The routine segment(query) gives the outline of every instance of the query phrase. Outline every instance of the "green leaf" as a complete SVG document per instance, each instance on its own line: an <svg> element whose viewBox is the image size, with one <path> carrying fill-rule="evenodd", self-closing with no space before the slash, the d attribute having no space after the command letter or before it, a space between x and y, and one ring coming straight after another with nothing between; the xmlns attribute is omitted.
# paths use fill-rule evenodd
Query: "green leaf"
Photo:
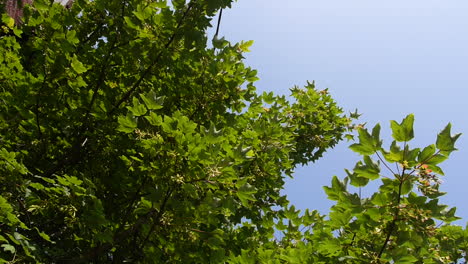
<svg viewBox="0 0 468 264"><path fill-rule="evenodd" d="M442 169L439 167L435 165L429 163L427 168L431 170L435 173L442 175L442 176L445 175Z"/></svg>
<svg viewBox="0 0 468 264"><path fill-rule="evenodd" d="M351 180L350 183L352 186L359 187L363 187L367 185L369 181L369 178L357 176L359 175L353 172L352 174L349 170L345 169L345 171L350 179Z"/></svg>
<svg viewBox="0 0 468 264"><path fill-rule="evenodd" d="M124 19L125 22L127 26L133 29L139 29L139 27L133 23L132 19L129 17L125 16Z"/></svg>
<svg viewBox="0 0 468 264"><path fill-rule="evenodd" d="M273 92L268 92L270 93L264 92L263 91L262 97L265 103L270 104L272 104L273 103L275 98L274 99L274 95Z"/></svg>
<svg viewBox="0 0 468 264"><path fill-rule="evenodd" d="M443 220L448 223L461 219L460 217L455 216L456 211L456 207L453 207L448 210L446 209L444 209L441 213L444 217L444 219Z"/></svg>
<svg viewBox="0 0 468 264"><path fill-rule="evenodd" d="M404 118L400 124L393 120L389 121L391 122L392 136L396 141L401 142L407 142L414 138L414 129L413 131L414 115L410 114Z"/></svg>
<svg viewBox="0 0 468 264"><path fill-rule="evenodd" d="M362 155L371 155L373 154L381 148L381 143L382 143L379 137L380 125L378 124L373 128L372 135L366 130L368 129L360 128L358 130L358 135L359 143L352 144L349 148L355 152L356 152Z"/></svg>
<svg viewBox="0 0 468 264"><path fill-rule="evenodd" d="M150 91L146 93L141 93L140 96L143 101L148 109L151 110L157 110L162 108L165 97L164 96L160 96L158 97L154 91Z"/></svg>
<svg viewBox="0 0 468 264"><path fill-rule="evenodd" d="M243 40L239 45L239 49L243 52L250 52L249 47L253 45L254 41L252 40L251 40L244 42Z"/></svg>
<svg viewBox="0 0 468 264"><path fill-rule="evenodd" d="M33 229L37 229L36 230L40 237L44 239L44 240L52 243L56 243L52 241L51 242L50 236L45 233L41 231L36 227Z"/></svg>
<svg viewBox="0 0 468 264"><path fill-rule="evenodd" d="M11 17L10 17L5 14L4 16L2 13L2 22L6 24L5 25L9 28L12 29L14 28L15 20Z"/></svg>
<svg viewBox="0 0 468 264"><path fill-rule="evenodd" d="M214 36L214 38L212 40L212 44L214 48L221 49L227 45L228 45L228 41L226 41L224 37L219 38L218 36Z"/></svg>
<svg viewBox="0 0 468 264"><path fill-rule="evenodd" d="M372 180L378 179L380 175L379 176L380 171L380 167L378 162L374 162L368 155L364 156L364 162L363 164L360 160L355 166L354 171L358 176L366 178Z"/></svg>
<svg viewBox="0 0 468 264"><path fill-rule="evenodd" d="M412 189L413 188L413 184L411 180L411 178L409 178L405 180L402 184L401 191L401 195L405 195L409 193Z"/></svg>
<svg viewBox="0 0 468 264"><path fill-rule="evenodd" d="M353 216L351 210L344 210L340 208L340 210L335 210L331 212L330 212L329 216L332 223L334 225L337 227L340 227L345 226L349 223Z"/></svg>
<svg viewBox="0 0 468 264"><path fill-rule="evenodd" d="M371 202L376 205L379 206L383 206L389 203L391 200L388 195L387 193L375 193L372 197Z"/></svg>
<svg viewBox="0 0 468 264"><path fill-rule="evenodd" d="M427 162L435 153L436 147L434 144L432 144L426 147L419 153L418 158L419 163L423 164Z"/></svg>
<svg viewBox="0 0 468 264"><path fill-rule="evenodd" d="M378 208L373 207L371 208L370 208L365 212L371 219L375 221L379 221L380 220L382 216Z"/></svg>
<svg viewBox="0 0 468 264"><path fill-rule="evenodd" d="M134 116L142 116L146 114L147 110L144 105L140 103L140 101L136 98L134 97L132 101L133 101L133 107L127 106L127 108Z"/></svg>
<svg viewBox="0 0 468 264"><path fill-rule="evenodd" d="M382 153L387 162L395 162L402 163L404 158L403 157L404 153L397 144L397 142L395 141L393 141L390 147L390 152L386 152L385 150L382 150Z"/></svg>
<svg viewBox="0 0 468 264"><path fill-rule="evenodd" d="M424 162L424 164L435 165L439 164L448 159L448 157L444 155L438 154L434 155L433 155ZM422 161L421 163L423 163Z"/></svg>
<svg viewBox="0 0 468 264"><path fill-rule="evenodd" d="M162 116L158 115L151 111L149 116L145 116L145 120L146 118L150 124L154 126L158 126L162 124L163 120Z"/></svg>
<svg viewBox="0 0 468 264"><path fill-rule="evenodd" d="M134 118L130 113L126 113L128 114L124 117L125 116L119 116L118 119L119 126L118 126L117 130L126 133L131 133L137 128L137 124L135 116Z"/></svg>
<svg viewBox="0 0 468 264"><path fill-rule="evenodd" d="M249 202L247 201L256 201L256 199L254 195L257 191L256 188L248 183L245 183L239 188L237 194L236 192L237 197L241 200L242 204L247 207L249 206Z"/></svg>
<svg viewBox="0 0 468 264"><path fill-rule="evenodd" d="M16 250L14 246L10 244L2 244L1 247L2 247L4 251L8 251L12 253L13 255L16 251Z"/></svg>
<svg viewBox="0 0 468 264"><path fill-rule="evenodd" d="M328 196L328 199L337 201L340 200L340 197L343 196L346 191L346 187L344 183L339 180L337 176L333 176L332 181L332 185L331 187L325 186L323 186L323 188Z"/></svg>
<svg viewBox="0 0 468 264"><path fill-rule="evenodd" d="M453 136L451 136L451 124L449 123L438 135L437 137L436 146L442 153L448 155L453 151L457 150L454 145L455 145L456 140L458 139L461 134L461 133L456 134Z"/></svg>
<svg viewBox="0 0 468 264"><path fill-rule="evenodd" d="M418 260L417 258L411 255L407 255L405 256L404 256L395 261L395 264L409 264L417 262Z"/></svg>
<svg viewBox="0 0 468 264"><path fill-rule="evenodd" d="M75 71L76 73L81 74L87 71L86 67L80 62L75 54L72 58L71 66Z"/></svg>

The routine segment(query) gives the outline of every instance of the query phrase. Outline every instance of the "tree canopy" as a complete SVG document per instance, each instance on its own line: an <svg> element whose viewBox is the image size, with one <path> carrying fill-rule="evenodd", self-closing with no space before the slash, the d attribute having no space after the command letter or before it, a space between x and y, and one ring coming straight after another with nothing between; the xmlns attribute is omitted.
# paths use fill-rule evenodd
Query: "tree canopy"
<svg viewBox="0 0 468 264"><path fill-rule="evenodd" d="M157 1L153 0L75 0L70 9L48 0L36 0L30 5L25 5L21 25L3 11L0 42L0 263L160 263L450 263L464 257L467 245L465 229L448 224L456 219L454 210L438 203L441 169L438 164L448 158L459 135L451 136L449 124L439 135L436 144L420 149L411 149L407 143L414 137L412 115L391 125L395 142L385 151L379 136L379 124L371 132L358 127L358 141L350 147L364 157L344 179L333 177L331 186L324 188L330 199L336 202L328 216L312 211L298 212L281 192L286 177L292 177L295 168L315 161L354 129L353 121L358 114L345 115L327 91L318 89L309 81L303 88L293 87L289 97L256 91L257 71L245 65L243 59L253 41L233 43L223 39L208 39L206 30L214 24L217 11L231 7L232 0ZM377 178L383 180L380 189L369 198L349 190L348 185L361 188ZM399 164L395 172L389 166L390 162ZM381 165L390 171L381 173Z"/></svg>

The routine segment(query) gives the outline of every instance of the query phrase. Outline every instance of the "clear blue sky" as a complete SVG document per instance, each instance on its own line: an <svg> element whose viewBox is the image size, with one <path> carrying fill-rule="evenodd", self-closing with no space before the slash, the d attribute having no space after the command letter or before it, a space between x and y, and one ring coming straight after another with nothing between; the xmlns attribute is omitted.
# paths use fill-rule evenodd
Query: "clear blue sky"
<svg viewBox="0 0 468 264"><path fill-rule="evenodd" d="M287 94L292 86L305 84L307 80L315 80L318 88L328 88L333 96L347 112L357 108L363 115L360 120L371 126L378 122L382 124L388 145L390 135L389 120L400 120L409 113L415 113L415 139L412 147L422 147L435 142L436 134L449 122L453 124L452 131L464 133L458 142L459 151L453 153L451 159L441 165L446 175L441 189L449 193L441 200L447 204L458 207L457 214L465 219L456 223L464 225L468 219L468 172L468 121L466 103L468 91L468 1L464 0L394 0L390 1L360 0L288 0L240 0L223 13L220 35L233 42L244 40L255 40L254 45L247 56L246 63L259 71L260 80L256 84L258 90ZM292 203L302 209L308 208L317 209L325 213L332 203L327 200L321 186L329 184L333 175L344 177L344 168L352 169L359 158L347 149L349 142L343 142L314 164L298 169L293 180L288 180L285 191Z"/></svg>

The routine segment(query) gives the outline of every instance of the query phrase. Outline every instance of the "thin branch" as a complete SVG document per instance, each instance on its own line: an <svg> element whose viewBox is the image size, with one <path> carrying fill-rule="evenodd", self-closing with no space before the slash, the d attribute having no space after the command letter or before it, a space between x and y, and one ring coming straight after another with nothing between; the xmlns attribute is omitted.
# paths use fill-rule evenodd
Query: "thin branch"
<svg viewBox="0 0 468 264"><path fill-rule="evenodd" d="M395 175L395 173L387 164L382 158L377 151L376 154L379 159L390 172L394 175Z"/></svg>
<svg viewBox="0 0 468 264"><path fill-rule="evenodd" d="M388 232L385 240L378 254L378 258L380 259L388 244L390 240L392 234L395 228L396 224L397 220L398 222L399 212L400 208L399 207L401 200L402 184L403 186L404 181L402 180L400 180L400 184L399 185L397 201L394 217L389 227L389 231ZM403 169L402 173L402 177L403 177L405 170Z"/></svg>
<svg viewBox="0 0 468 264"><path fill-rule="evenodd" d="M217 24L216 32L214 36L217 37L219 32L220 24L222 16L222 13L223 9L221 7L219 14Z"/></svg>
<svg viewBox="0 0 468 264"><path fill-rule="evenodd" d="M154 220L149 232L147 234L145 238L139 247L139 250L137 251L142 251L142 250L144 246L147 242L148 241L150 236L154 230L160 223L159 223L166 206L167 202L171 195L173 190L171 188L167 190L167 191L163 201Z"/></svg>
<svg viewBox="0 0 468 264"><path fill-rule="evenodd" d="M36 125L38 130L39 136L39 138L44 145L44 142L42 142L43 138L42 130L41 130L39 118L39 107L40 103L39 100L41 93L45 86L46 82L48 76L44 65L44 78L38 92L36 96L35 113L36 121Z"/></svg>
<svg viewBox="0 0 468 264"><path fill-rule="evenodd" d="M439 149L436 153L427 158L421 162L420 163L420 164L415 167L410 173L411 174L413 173L423 165L429 161L434 157L440 153L440 151Z"/></svg>

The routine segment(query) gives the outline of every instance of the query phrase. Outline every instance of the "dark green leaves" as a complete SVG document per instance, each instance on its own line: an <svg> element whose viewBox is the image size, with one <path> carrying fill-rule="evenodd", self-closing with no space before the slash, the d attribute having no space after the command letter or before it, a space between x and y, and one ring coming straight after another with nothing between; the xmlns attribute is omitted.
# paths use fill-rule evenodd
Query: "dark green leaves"
<svg viewBox="0 0 468 264"><path fill-rule="evenodd" d="M407 142L414 138L414 129L413 131L414 116L412 113L404 118L400 124L393 120L391 122L390 120L392 132L392 137L398 142Z"/></svg>
<svg viewBox="0 0 468 264"><path fill-rule="evenodd" d="M360 128L358 130L358 135L359 143L355 143L350 146L350 149L362 155L371 155L375 153L376 151L380 150L382 142L380 139L380 126L378 123L373 129L371 134L366 130L368 129Z"/></svg>
<svg viewBox="0 0 468 264"><path fill-rule="evenodd" d="M237 196L241 201L244 206L249 207L249 201L256 201L254 194L257 192L255 187L246 182L246 183L243 184L239 186L239 188L236 194ZM240 181L243 182L245 181Z"/></svg>
<svg viewBox="0 0 468 264"><path fill-rule="evenodd" d="M118 119L119 126L118 126L117 130L126 133L130 133L134 131L134 130L137 126L137 122L135 117L129 113L125 116L119 116Z"/></svg>
<svg viewBox="0 0 468 264"><path fill-rule="evenodd" d="M436 148L434 144L432 144L426 147L419 153L418 157L418 161L421 163L425 163L431 159L433 159L433 156L435 153Z"/></svg>
<svg viewBox="0 0 468 264"><path fill-rule="evenodd" d="M153 91L148 91L150 92L140 94L140 96L146 106L149 110L156 110L161 109L163 104L164 98L163 96L157 96L157 94Z"/></svg>
<svg viewBox="0 0 468 264"><path fill-rule="evenodd" d="M87 70L83 63L79 61L76 55L75 55L72 57L71 66L76 73L81 74L86 72Z"/></svg>

